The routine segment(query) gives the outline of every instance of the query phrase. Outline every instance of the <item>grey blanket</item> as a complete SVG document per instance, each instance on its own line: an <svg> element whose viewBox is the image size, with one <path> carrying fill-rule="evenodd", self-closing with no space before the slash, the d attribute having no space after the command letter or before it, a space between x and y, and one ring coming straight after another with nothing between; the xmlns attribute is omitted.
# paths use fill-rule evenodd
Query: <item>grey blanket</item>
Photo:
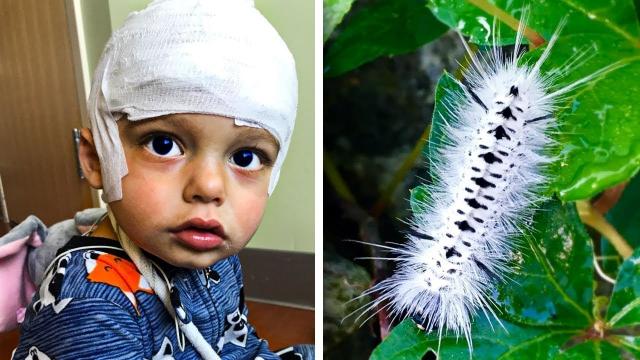
<svg viewBox="0 0 640 360"><path fill-rule="evenodd" d="M28 257L28 270L31 278L37 286L41 283L46 269L55 256L57 250L66 244L72 236L79 235L104 215L107 210L103 208L90 208L76 213L73 219L64 220L55 224L48 228L44 224L39 218L34 215L30 215L22 222L9 231L10 232L0 238L0 246L4 245L23 238L37 232L40 237L43 241L43 245L39 247L30 249Z"/></svg>

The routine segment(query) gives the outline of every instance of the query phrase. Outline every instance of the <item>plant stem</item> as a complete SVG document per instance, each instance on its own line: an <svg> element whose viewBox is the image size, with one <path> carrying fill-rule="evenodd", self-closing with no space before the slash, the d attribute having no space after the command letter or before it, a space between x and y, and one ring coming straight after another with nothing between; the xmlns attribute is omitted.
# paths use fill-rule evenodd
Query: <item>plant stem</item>
<svg viewBox="0 0 640 360"><path fill-rule="evenodd" d="M468 2L484 11L490 15L495 16L496 18L510 27L517 32L519 25L519 21L508 13L485 0L467 0ZM534 49L542 45L546 42L542 36L529 27L525 25L524 30L524 37L530 42L530 49Z"/></svg>
<svg viewBox="0 0 640 360"><path fill-rule="evenodd" d="M579 215L583 222L596 230L605 237L606 237L620 255L625 259L629 258L633 252L633 249L617 231L597 210L593 208L589 202L590 201L577 201L576 203Z"/></svg>
<svg viewBox="0 0 640 360"><path fill-rule="evenodd" d="M412 168L420 154L425 144L430 133L431 125L425 127L423 132L411 151L408 156L406 156L401 165L394 174L391 180L370 211L371 215L376 219L383 212L396 189L405 177L408 171Z"/></svg>
<svg viewBox="0 0 640 360"><path fill-rule="evenodd" d="M624 190L628 183L625 182L604 191L601 196L596 199L593 203L593 208L601 214L605 214L611 209L612 209L619 200Z"/></svg>
<svg viewBox="0 0 640 360"><path fill-rule="evenodd" d="M339 198L347 202L357 205L356 199L346 183L340 174L337 168L326 151L323 151L323 164L324 172Z"/></svg>

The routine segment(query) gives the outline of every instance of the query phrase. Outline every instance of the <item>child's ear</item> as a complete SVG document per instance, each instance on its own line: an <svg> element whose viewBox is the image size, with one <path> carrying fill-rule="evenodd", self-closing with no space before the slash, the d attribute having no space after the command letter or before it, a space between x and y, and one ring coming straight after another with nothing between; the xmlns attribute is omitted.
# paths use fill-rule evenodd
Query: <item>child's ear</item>
<svg viewBox="0 0 640 360"><path fill-rule="evenodd" d="M79 147L79 159L82 170L85 177L90 186L95 189L102 189L102 180L100 162L90 129L86 128L81 128L80 133L81 137Z"/></svg>

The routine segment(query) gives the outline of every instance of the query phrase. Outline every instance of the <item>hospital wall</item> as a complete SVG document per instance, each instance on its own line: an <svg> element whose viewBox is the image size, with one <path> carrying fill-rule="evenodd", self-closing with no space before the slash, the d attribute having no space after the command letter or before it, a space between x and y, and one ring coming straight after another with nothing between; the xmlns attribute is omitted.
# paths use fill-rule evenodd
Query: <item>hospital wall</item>
<svg viewBox="0 0 640 360"><path fill-rule="evenodd" d="M262 224L249 245L250 248L280 250L310 253L314 251L314 58L314 0L255 0L256 6L278 31L288 45L295 58L299 84L299 97L298 114L292 140L286 161L283 167L278 185L268 204ZM118 28L130 12L143 9L150 1L146 0L74 0L79 11L78 20L84 71L87 84L112 29Z"/></svg>

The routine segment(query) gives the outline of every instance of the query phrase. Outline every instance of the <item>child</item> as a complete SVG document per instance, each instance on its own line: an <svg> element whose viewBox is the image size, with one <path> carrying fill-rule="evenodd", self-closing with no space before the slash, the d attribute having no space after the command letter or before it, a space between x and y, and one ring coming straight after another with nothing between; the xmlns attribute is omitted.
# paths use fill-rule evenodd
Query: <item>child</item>
<svg viewBox="0 0 640 360"><path fill-rule="evenodd" d="M92 128L81 131L80 162L89 185L104 189L103 198L109 210L88 234L73 237L58 252L26 312L14 359L278 359L247 322L238 252L247 244L260 222L269 195L273 190L291 138L297 103L297 83L293 58L278 34L248 0L157 0L142 11L131 14L108 42L96 70L88 104ZM307 349L293 349L287 353L294 358L308 357Z"/></svg>

